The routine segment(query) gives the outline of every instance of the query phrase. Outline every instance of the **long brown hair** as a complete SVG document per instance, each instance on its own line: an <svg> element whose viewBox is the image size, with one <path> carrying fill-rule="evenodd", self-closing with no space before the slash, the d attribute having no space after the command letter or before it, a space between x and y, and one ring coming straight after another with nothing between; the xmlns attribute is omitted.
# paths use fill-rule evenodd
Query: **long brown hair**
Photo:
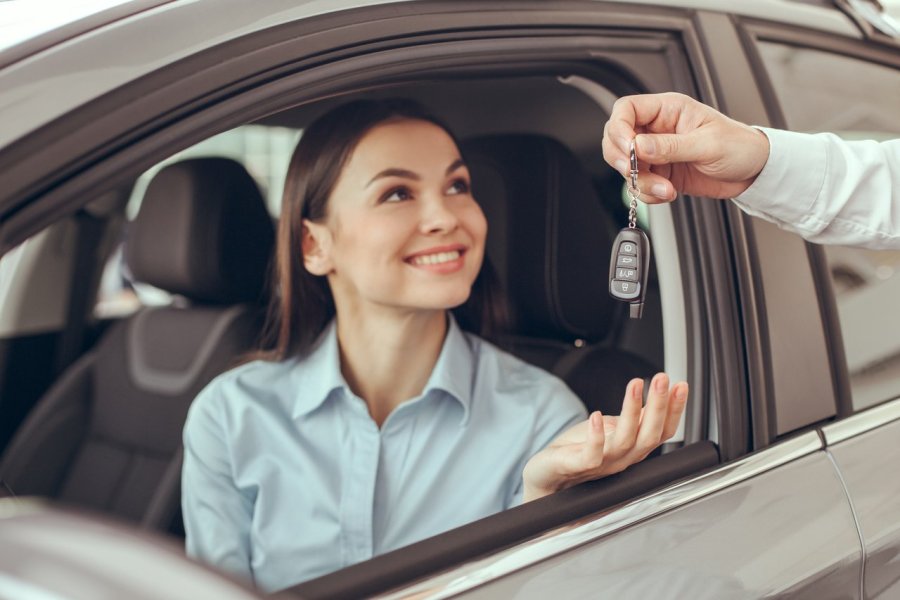
<svg viewBox="0 0 900 600"><path fill-rule="evenodd" d="M313 275L305 269L302 251L302 232L304 218L316 222L326 218L328 200L341 172L353 150L368 131L385 122L401 120L418 120L430 122L442 128L459 145L457 139L447 127L418 103L407 99L359 100L339 106L315 120L304 132L292 156L287 173L277 236L275 269L264 336L264 349L253 358L280 360L307 353L326 326L335 316L334 302L326 277ZM497 286L497 276L486 257L467 301L451 310L462 328L484 336L494 335L506 322L506 311Z"/></svg>

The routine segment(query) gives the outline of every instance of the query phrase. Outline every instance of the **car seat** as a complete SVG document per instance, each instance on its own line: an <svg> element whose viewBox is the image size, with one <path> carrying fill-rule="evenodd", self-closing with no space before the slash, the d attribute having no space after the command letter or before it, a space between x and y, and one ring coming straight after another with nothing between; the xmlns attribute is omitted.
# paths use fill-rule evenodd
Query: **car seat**
<svg viewBox="0 0 900 600"><path fill-rule="evenodd" d="M473 193L487 216L489 227L487 251L510 302L511 331L494 339L501 347L561 377L591 410L599 409L607 414L619 414L627 380L636 377L647 378L660 369L645 358L615 346L618 322L627 318L623 305L608 296L608 274L611 246L617 229L599 199L590 178L571 151L557 140L539 134L489 135L464 141L461 150L472 175Z"/></svg>
<svg viewBox="0 0 900 600"><path fill-rule="evenodd" d="M17 495L37 495L119 516L151 528L169 529L179 506L182 426L191 401L210 379L233 364L239 355L251 348L261 327L263 291L274 240L274 228L256 184L240 163L220 157L188 160L165 167L152 179L126 242L125 257L135 279L176 294L176 301L165 307L144 307L132 316L112 324L91 349L71 365L51 387L22 424L0 460L0 478Z"/></svg>

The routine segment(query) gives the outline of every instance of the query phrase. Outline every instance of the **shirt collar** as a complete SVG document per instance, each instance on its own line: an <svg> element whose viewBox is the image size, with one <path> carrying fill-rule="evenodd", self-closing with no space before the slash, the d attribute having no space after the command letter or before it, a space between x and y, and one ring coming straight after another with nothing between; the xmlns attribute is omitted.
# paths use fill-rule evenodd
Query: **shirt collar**
<svg viewBox="0 0 900 600"><path fill-rule="evenodd" d="M320 335L310 352L304 357L295 358L294 377L295 400L292 415L295 419L310 413L322 405L334 390L343 388L350 390L340 370L340 357L335 322L333 318Z"/></svg>
<svg viewBox="0 0 900 600"><path fill-rule="evenodd" d="M336 389L350 389L340 370L340 357L336 324L333 319L325 328L311 351L303 358L293 359L300 362L294 369L294 388L297 392L292 417L296 418L309 414L322 405ZM440 355L421 395L426 396L432 389L444 392L459 402L463 409L461 424L467 423L469 417L474 364L473 351L465 334L459 327L452 315L448 313L448 328Z"/></svg>
<svg viewBox="0 0 900 600"><path fill-rule="evenodd" d="M423 392L423 396L432 390L441 390L459 402L463 409L463 416L461 420L461 425L465 425L468 421L471 405L474 364L474 351L467 336L459 327L452 314L448 313L448 329L441 352Z"/></svg>

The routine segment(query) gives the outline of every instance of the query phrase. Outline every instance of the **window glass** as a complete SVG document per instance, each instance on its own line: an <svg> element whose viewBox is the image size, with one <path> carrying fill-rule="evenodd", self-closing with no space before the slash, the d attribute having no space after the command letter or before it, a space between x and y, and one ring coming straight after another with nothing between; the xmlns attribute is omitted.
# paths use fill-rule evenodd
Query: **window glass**
<svg viewBox="0 0 900 600"><path fill-rule="evenodd" d="M815 132L830 131L846 139L888 139L900 136L900 113L897 108L900 95L900 70L859 59L825 51L767 42L759 46L789 128L796 131ZM860 409L897 396L900 392L900 321L896 317L896 307L900 301L900 251L876 251L835 246L824 246L836 298L850 377L854 409Z"/></svg>
<svg viewBox="0 0 900 600"><path fill-rule="evenodd" d="M243 164L259 186L271 215L276 217L280 209L282 188L291 155L301 132L291 128L247 125L222 133L184 150L159 163L141 175L137 180L127 207L128 221L135 219L150 180L165 166L191 158L204 157L223 157L232 158ZM171 301L171 296L166 292L141 282L133 281L123 260L122 246L118 245L104 269L94 313L99 318L112 318L132 313L142 305L165 305Z"/></svg>

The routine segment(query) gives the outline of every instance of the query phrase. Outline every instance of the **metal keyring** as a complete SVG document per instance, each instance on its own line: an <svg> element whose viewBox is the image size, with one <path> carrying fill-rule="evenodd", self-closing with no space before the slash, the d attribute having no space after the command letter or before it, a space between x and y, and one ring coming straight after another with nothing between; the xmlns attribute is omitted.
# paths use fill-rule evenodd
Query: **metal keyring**
<svg viewBox="0 0 900 600"><path fill-rule="evenodd" d="M636 155L635 144L635 140L633 139L630 144L630 165L631 187L632 189L639 190L637 181L638 173L638 163Z"/></svg>
<svg viewBox="0 0 900 600"><path fill-rule="evenodd" d="M632 229L636 228L637 201L641 192L637 182L638 174L638 163L635 148L635 140L633 139L630 144L630 184L626 187L630 197L629 218L628 227Z"/></svg>

